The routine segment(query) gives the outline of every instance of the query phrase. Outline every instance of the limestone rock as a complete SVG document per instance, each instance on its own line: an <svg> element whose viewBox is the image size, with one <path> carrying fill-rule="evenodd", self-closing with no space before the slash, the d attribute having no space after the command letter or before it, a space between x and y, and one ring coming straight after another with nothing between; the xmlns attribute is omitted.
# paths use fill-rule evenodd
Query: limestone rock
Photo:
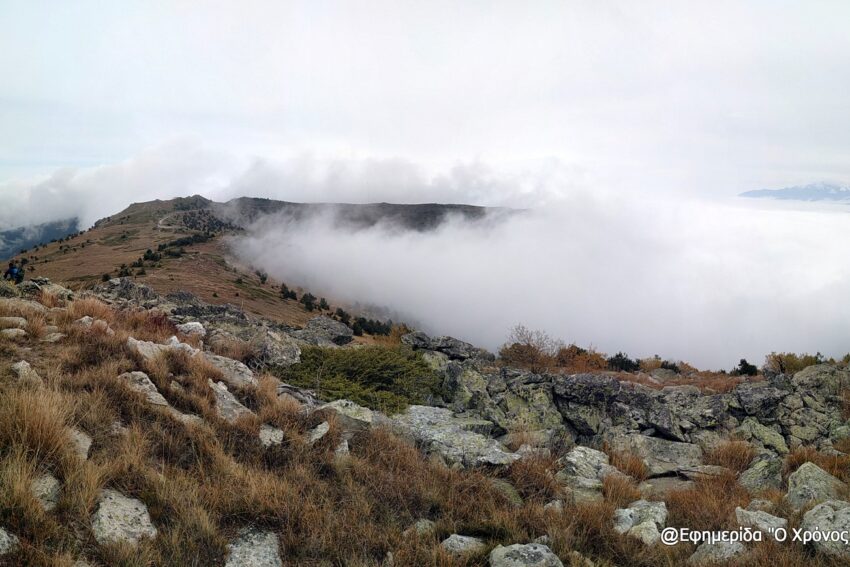
<svg viewBox="0 0 850 567"><path fill-rule="evenodd" d="M10 340L18 340L26 338L28 334L25 330L16 328L10 328L6 329L0 330L0 336Z"/></svg>
<svg viewBox="0 0 850 567"><path fill-rule="evenodd" d="M0 555L5 555L15 550L19 544L19 539L15 535L10 533L4 529L0 527Z"/></svg>
<svg viewBox="0 0 850 567"><path fill-rule="evenodd" d="M695 467L701 465L702 451L697 445L672 441L638 434L631 434L626 436L616 437L611 440L611 445L614 450L630 451L641 457L646 465L650 476L660 476L676 472L685 468Z"/></svg>
<svg viewBox="0 0 850 567"><path fill-rule="evenodd" d="M71 440L78 455L83 460L88 459L88 455L92 442L92 438L84 432L78 429L74 428L70 430Z"/></svg>
<svg viewBox="0 0 850 567"><path fill-rule="evenodd" d="M28 323L26 319L22 317L0 317L0 329L25 329Z"/></svg>
<svg viewBox="0 0 850 567"><path fill-rule="evenodd" d="M292 333L295 337L308 343L319 346L341 346L350 343L353 339L353 331L347 325L326 316L319 316L309 320L304 329Z"/></svg>
<svg viewBox="0 0 850 567"><path fill-rule="evenodd" d="M43 386L43 380L27 361L22 360L10 366L12 370L21 382L37 386Z"/></svg>
<svg viewBox="0 0 850 567"><path fill-rule="evenodd" d="M745 547L740 541L734 542L725 542L705 543L701 544L689 558L687 564L693 566L722 564L745 552Z"/></svg>
<svg viewBox="0 0 850 567"><path fill-rule="evenodd" d="M315 411L331 411L336 414L336 417L344 432L350 435L354 433L367 430L376 424L377 414L370 409L359 405L349 400L341 399L319 406Z"/></svg>
<svg viewBox="0 0 850 567"><path fill-rule="evenodd" d="M504 547L500 545L493 549L489 556L489 561L490 567L563 567L563 563L551 550L548 546L537 543L531 543L529 544L516 544Z"/></svg>
<svg viewBox="0 0 850 567"><path fill-rule="evenodd" d="M778 528L787 528L787 520L770 514L764 511L753 511L747 510L737 507L735 512L738 524L742 527L749 527L758 529L766 534L771 534Z"/></svg>
<svg viewBox="0 0 850 567"><path fill-rule="evenodd" d="M486 544L480 539L475 537L453 534L442 541L440 545L449 552L453 554L462 554L480 552L486 548Z"/></svg>
<svg viewBox="0 0 850 567"><path fill-rule="evenodd" d="M193 321L177 325L177 330L182 334L188 336L196 336L202 338L206 336L206 330L201 323L196 321Z"/></svg>
<svg viewBox="0 0 850 567"><path fill-rule="evenodd" d="M206 361L221 372L225 381L229 384L233 386L245 387L257 385L257 380L251 370L243 363L229 358L205 352L202 355Z"/></svg>
<svg viewBox="0 0 850 567"><path fill-rule="evenodd" d="M144 538L154 538L158 533L151 521L147 508L144 503L136 499L127 497L117 491L106 489L101 492L98 507L92 518L92 530L97 541L102 545L112 543L127 543L135 546Z"/></svg>
<svg viewBox="0 0 850 567"><path fill-rule="evenodd" d="M850 531L850 503L836 500L829 500L816 506L806 513L801 524L801 529L806 532L814 531L825 532L838 532L846 534ZM850 547L840 541L823 541L829 538L820 538L820 540L814 540L813 544L816 549L828 555L845 559L850 559Z"/></svg>
<svg viewBox="0 0 850 567"><path fill-rule="evenodd" d="M638 500L630 504L628 508L617 509L614 513L614 530L618 533L625 534L640 540L646 545L654 545L660 538L659 528L665 527L667 516L667 511L665 502L652 502L644 500Z"/></svg>
<svg viewBox="0 0 850 567"><path fill-rule="evenodd" d="M393 427L399 433L410 437L430 452L440 454L450 463L473 467L483 465L508 465L521 457L510 452L496 440L466 429L467 425L463 419L455 417L451 410L427 406L409 406L404 413L393 417Z"/></svg>
<svg viewBox="0 0 850 567"><path fill-rule="evenodd" d="M259 434L259 438L263 447L268 447L282 444L284 437L284 432L280 429L270 425L264 424L260 426Z"/></svg>
<svg viewBox="0 0 850 567"><path fill-rule="evenodd" d="M330 428L330 424L326 421L324 421L311 430L309 432L307 441L308 445L313 445L321 439L328 433Z"/></svg>
<svg viewBox="0 0 850 567"><path fill-rule="evenodd" d="M224 567L282 567L283 563L279 551L279 540L277 535L272 532L247 529L241 532L236 540L228 544L228 556Z"/></svg>
<svg viewBox="0 0 850 567"><path fill-rule="evenodd" d="M142 372L136 371L122 374L118 377L127 382L131 389L144 395L148 402L153 405L162 406L169 406L167 400L162 396L148 376L148 375Z"/></svg>
<svg viewBox="0 0 850 567"><path fill-rule="evenodd" d="M751 493L756 493L771 488L780 489L782 482L781 474L782 470L782 459L772 454L770 454L756 458L747 470L741 473L738 480L739 484L745 488Z"/></svg>
<svg viewBox="0 0 850 567"><path fill-rule="evenodd" d="M609 458L604 452L581 446L577 446L561 459L559 463L562 467L558 474L568 476L576 476L590 479L603 480L605 476L617 470L609 464Z"/></svg>
<svg viewBox="0 0 850 567"><path fill-rule="evenodd" d="M842 482L813 463L807 461L788 477L788 491L785 497L786 502L796 509L801 509L811 501L837 500L845 487Z"/></svg>
<svg viewBox="0 0 850 567"><path fill-rule="evenodd" d="M220 417L231 423L237 421L240 417L253 414L253 412L240 403L223 382L214 383L213 381L208 379L208 385L212 390L216 399L216 408Z"/></svg>
<svg viewBox="0 0 850 567"><path fill-rule="evenodd" d="M46 511L50 511L54 509L59 501L61 486L58 480L52 475L48 473L39 476L34 479L31 486L31 490L34 496L41 504Z"/></svg>

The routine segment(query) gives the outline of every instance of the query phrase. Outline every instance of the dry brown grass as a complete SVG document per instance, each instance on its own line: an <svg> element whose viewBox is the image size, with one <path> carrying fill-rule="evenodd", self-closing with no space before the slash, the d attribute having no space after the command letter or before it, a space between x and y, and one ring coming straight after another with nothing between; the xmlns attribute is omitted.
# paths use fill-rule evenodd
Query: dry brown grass
<svg viewBox="0 0 850 567"><path fill-rule="evenodd" d="M37 295L36 298L37 301L49 309L62 306L63 302L54 294L45 290L40 290Z"/></svg>
<svg viewBox="0 0 850 567"><path fill-rule="evenodd" d="M715 530L730 529L737 526L734 512L736 507L746 507L750 500L747 491L738 484L734 474L730 474L696 480L692 488L669 492L666 499L670 517L670 524L697 530Z"/></svg>
<svg viewBox="0 0 850 567"><path fill-rule="evenodd" d="M787 454L784 460L783 467L783 478L786 478L806 462L811 462L827 472L845 482L850 481L850 455L830 455L822 453L812 447L798 447Z"/></svg>
<svg viewBox="0 0 850 567"><path fill-rule="evenodd" d="M842 411L842 415L843 419L850 419L850 389L846 389L841 392Z"/></svg>
<svg viewBox="0 0 850 567"><path fill-rule="evenodd" d="M558 467L555 457L535 455L518 460L511 465L508 470L508 478L524 500L530 500L543 504L562 496L562 487L555 477Z"/></svg>
<svg viewBox="0 0 850 567"><path fill-rule="evenodd" d="M642 458L634 453L627 451L618 451L611 449L607 444L603 446L603 451L608 455L610 464L625 474L639 481L645 480L649 472Z"/></svg>
<svg viewBox="0 0 850 567"><path fill-rule="evenodd" d="M750 464L756 453L755 449L746 441L724 441L706 452L703 458L704 463L712 465L722 466L739 473L748 469Z"/></svg>
<svg viewBox="0 0 850 567"><path fill-rule="evenodd" d="M157 310L149 310L133 309L119 312L118 317L121 325L134 337L140 340L157 342L161 342L177 334L176 326L170 321L165 313Z"/></svg>
<svg viewBox="0 0 850 567"><path fill-rule="evenodd" d="M603 480L603 486L602 490L605 501L610 503L618 508L622 508L635 501L641 499L641 493L633 479L617 475L607 475Z"/></svg>
<svg viewBox="0 0 850 567"><path fill-rule="evenodd" d="M111 324L114 322L116 315L115 311L108 305L102 301L93 297L82 297L70 303L64 316L65 323L70 323L88 315L95 319L101 319Z"/></svg>
<svg viewBox="0 0 850 567"><path fill-rule="evenodd" d="M239 339L223 339L217 341L212 345L212 349L215 354L236 360L247 364L256 359L258 355L257 347L250 342Z"/></svg>

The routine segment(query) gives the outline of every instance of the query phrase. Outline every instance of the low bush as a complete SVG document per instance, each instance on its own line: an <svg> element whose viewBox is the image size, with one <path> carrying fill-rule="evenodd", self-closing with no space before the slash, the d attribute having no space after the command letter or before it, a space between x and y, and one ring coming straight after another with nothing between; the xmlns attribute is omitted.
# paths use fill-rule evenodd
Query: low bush
<svg viewBox="0 0 850 567"><path fill-rule="evenodd" d="M370 346L361 348L344 349L309 347L302 351L300 363L277 371L277 375L283 380L296 386L315 389L322 397L329 399L345 398L368 407L391 413L402 410L411 403L424 403L440 393L440 379L420 355L405 347Z"/></svg>

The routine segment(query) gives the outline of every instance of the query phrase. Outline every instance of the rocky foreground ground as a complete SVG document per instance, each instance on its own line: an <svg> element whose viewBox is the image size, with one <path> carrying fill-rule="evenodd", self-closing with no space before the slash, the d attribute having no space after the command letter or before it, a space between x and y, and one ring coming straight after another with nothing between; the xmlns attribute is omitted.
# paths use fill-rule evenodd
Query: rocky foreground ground
<svg viewBox="0 0 850 567"><path fill-rule="evenodd" d="M351 348L352 330L337 321L319 316L299 330L250 317L235 307L208 305L183 292L164 297L127 279L115 279L82 296L44 280L29 282L0 302L4 412L0 551L8 564L112 565L180 564L244 566L305 565L475 565L508 566L707 564L846 564L850 559L848 539L815 537L793 542L789 534L842 533L850 538L850 425L846 416L850 371L834 365L812 366L792 376L765 375L720 393L695 386L665 386L659 374L654 388L608 374L539 374L502 366L488 352L453 338L411 333L400 338L404 346L421 354L441 378L443 395L390 416L347 400L320 399L315 392L285 384L265 371L298 364L303 347ZM747 541L687 542L667 546L661 539L665 528L747 533ZM216 352L234 341L249 342L257 354L251 367ZM776 542L777 530L788 530L789 541Z"/></svg>

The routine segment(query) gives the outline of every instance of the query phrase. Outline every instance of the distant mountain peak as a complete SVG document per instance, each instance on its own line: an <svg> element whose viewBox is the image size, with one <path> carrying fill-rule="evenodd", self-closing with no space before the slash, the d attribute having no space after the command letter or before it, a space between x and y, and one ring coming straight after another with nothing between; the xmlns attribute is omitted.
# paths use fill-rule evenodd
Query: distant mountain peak
<svg viewBox="0 0 850 567"><path fill-rule="evenodd" d="M778 189L762 189L749 191L741 193L739 197L782 200L803 201L813 202L818 201L850 201L850 186L821 181L806 185L789 187Z"/></svg>

